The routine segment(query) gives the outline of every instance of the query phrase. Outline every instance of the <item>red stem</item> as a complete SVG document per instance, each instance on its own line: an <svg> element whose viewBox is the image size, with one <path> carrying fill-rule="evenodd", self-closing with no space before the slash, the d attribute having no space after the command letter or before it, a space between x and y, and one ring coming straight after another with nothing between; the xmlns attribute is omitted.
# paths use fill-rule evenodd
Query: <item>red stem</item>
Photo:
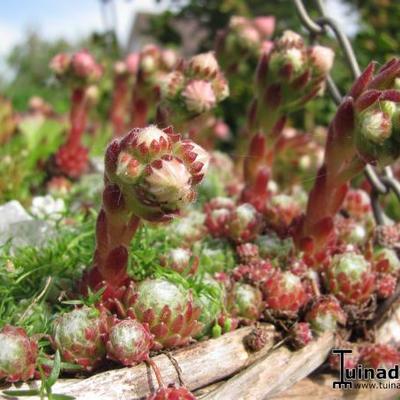
<svg viewBox="0 0 400 400"><path fill-rule="evenodd" d="M67 141L68 145L72 146L76 146L80 144L82 136L85 130L87 122L88 105L85 93L86 91L84 87L78 87L73 90L71 98L70 125L70 129Z"/></svg>
<svg viewBox="0 0 400 400"><path fill-rule="evenodd" d="M125 125L126 108L128 97L128 79L124 74L123 76L116 76L114 80L114 87L113 100L111 108L111 119L113 127L114 136L119 136L124 133L126 128Z"/></svg>

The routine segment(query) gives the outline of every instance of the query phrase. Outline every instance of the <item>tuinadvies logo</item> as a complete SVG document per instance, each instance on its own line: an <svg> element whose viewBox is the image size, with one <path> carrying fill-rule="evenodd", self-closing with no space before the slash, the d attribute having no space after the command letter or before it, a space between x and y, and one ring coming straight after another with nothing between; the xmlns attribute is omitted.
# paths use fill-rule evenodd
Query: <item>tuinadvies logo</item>
<svg viewBox="0 0 400 400"><path fill-rule="evenodd" d="M333 382L333 388L342 389L358 389L365 386L355 383L358 381L364 381L377 380L382 382L378 382L367 384L366 388L395 389L400 389L400 382L398 381L400 376L400 369L399 365L395 365L391 368L373 368L365 367L360 364L353 368L345 368L345 356L352 353L352 349L333 349L331 353L339 356L340 363L339 374L340 372L339 380ZM397 380L397 382L388 382L392 380Z"/></svg>

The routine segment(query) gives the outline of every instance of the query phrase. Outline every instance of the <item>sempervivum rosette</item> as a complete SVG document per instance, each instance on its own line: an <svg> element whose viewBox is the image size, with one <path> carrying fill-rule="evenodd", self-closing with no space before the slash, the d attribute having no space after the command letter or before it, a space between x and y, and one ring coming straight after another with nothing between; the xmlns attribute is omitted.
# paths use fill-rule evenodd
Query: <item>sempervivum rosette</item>
<svg viewBox="0 0 400 400"><path fill-rule="evenodd" d="M263 285L262 288L266 302L267 308L271 310L274 314L290 317L295 316L298 311L306 304L309 299L304 286L300 278L289 271L281 272L280 270L276 270Z"/></svg>
<svg viewBox="0 0 400 400"><path fill-rule="evenodd" d="M319 297L313 304L307 314L306 318L315 332L319 334L328 331L332 332L336 331L338 325L345 325L347 317L340 304L338 300L333 296L329 295Z"/></svg>
<svg viewBox="0 0 400 400"><path fill-rule="evenodd" d="M252 132L256 133L257 129L263 129L265 133L270 134L275 124L285 115L301 107L320 92L323 88L326 77L333 65L334 53L331 49L320 46L308 47L299 34L289 31L285 31L282 36L275 41L272 50L268 53L262 53L258 66L256 77L256 95L253 112L249 121Z"/></svg>
<svg viewBox="0 0 400 400"><path fill-rule="evenodd" d="M177 53L170 49L162 49L155 45L151 44L143 47L138 55L137 66L137 75L131 98L131 116L130 127L144 127L148 122L148 117L153 114L156 104L159 99L160 91L164 91L162 83L168 75L179 63L179 57Z"/></svg>
<svg viewBox="0 0 400 400"><path fill-rule="evenodd" d="M200 332L202 325L198 320L201 312L200 308L195 306L191 292L185 289L172 281L160 278L154 279L147 279L139 283L131 290L126 293L124 300L124 304L129 315L140 322L148 324L151 332L154 336L154 344L153 348L157 349L182 346L187 344Z"/></svg>
<svg viewBox="0 0 400 400"><path fill-rule="evenodd" d="M229 96L229 89L228 84L221 71L213 52L199 54L194 56L184 65L178 65L176 70L166 75L160 79L161 101L158 110L157 118L159 123L166 126L170 124L186 129L193 135L197 135L200 130L206 128L207 121L206 114L216 107L217 104ZM201 116L205 117L202 119L198 118Z"/></svg>
<svg viewBox="0 0 400 400"><path fill-rule="evenodd" d="M149 352L153 344L153 338L146 323L142 324L138 321L127 318L127 319L116 322L110 330L106 344L107 353L107 357L121 363L126 366L131 366L141 362L147 360L149 356Z"/></svg>
<svg viewBox="0 0 400 400"><path fill-rule="evenodd" d="M23 328L6 325L0 332L0 379L4 379L8 382L12 382L25 381L33 378L35 371L38 352L38 346L36 341L28 337L28 336Z"/></svg>
<svg viewBox="0 0 400 400"><path fill-rule="evenodd" d="M138 227L140 218L155 222L165 222L170 220L184 207L196 198L195 187L202 179L207 169L209 160L208 153L198 145L188 140L183 140L169 128L162 131L155 126L134 129L125 136L114 140L107 148L105 159L105 186L103 196L103 206L98 218L97 227L97 244L94 260L94 268L85 278L93 288L106 281L110 291L104 294L108 297L118 296L116 292L127 279L128 245Z"/></svg>
<svg viewBox="0 0 400 400"><path fill-rule="evenodd" d="M335 255L324 273L326 286L330 293L334 294L339 300L346 304L360 305L369 299L375 288L375 275L372 270L371 265L363 256L352 252L349 252L341 254Z"/></svg>
<svg viewBox="0 0 400 400"><path fill-rule="evenodd" d="M228 235L230 239L237 243L241 243L249 241L254 239L260 231L261 227L261 216L254 207L250 204L244 203L235 208L230 214L228 222Z"/></svg>
<svg viewBox="0 0 400 400"><path fill-rule="evenodd" d="M264 308L264 304L262 299L262 295L261 291L257 288L248 284L244 283L235 283L233 287L228 295L228 309L231 315L234 317L242 319L246 321L255 321L259 319Z"/></svg>
<svg viewBox="0 0 400 400"><path fill-rule="evenodd" d="M88 149L81 142L82 136L86 128L88 113L97 96L97 88L89 85L101 78L102 72L102 68L87 50L81 50L72 55L65 53L60 53L53 58L50 63L50 67L58 79L70 87L72 92L71 99L70 125L67 140L58 150L51 161L49 166L52 173L56 175L63 175L73 179L79 178L87 169L88 165Z"/></svg>
<svg viewBox="0 0 400 400"><path fill-rule="evenodd" d="M253 63L262 51L266 50L269 46L265 43L272 44L268 40L272 35L275 29L275 18L272 16L261 16L253 19L249 19L242 16L231 16L229 23L228 28L222 31L218 32L216 43L216 51L218 59L224 69L230 74L234 72L240 72L239 66L249 58Z"/></svg>
<svg viewBox="0 0 400 400"><path fill-rule="evenodd" d="M53 338L55 347L60 351L62 357L65 361L78 364L89 371L98 366L104 358L106 353L105 347L103 341L103 337L107 332L109 322L106 316L96 309L88 307L83 307L61 315L55 320L53 330Z"/></svg>
<svg viewBox="0 0 400 400"><path fill-rule="evenodd" d="M193 256L192 252L190 250L183 248L174 248L169 250L167 254L160 257L160 262L164 267L169 268L183 275L192 275L196 273L198 266L199 262L199 258L197 256Z"/></svg>

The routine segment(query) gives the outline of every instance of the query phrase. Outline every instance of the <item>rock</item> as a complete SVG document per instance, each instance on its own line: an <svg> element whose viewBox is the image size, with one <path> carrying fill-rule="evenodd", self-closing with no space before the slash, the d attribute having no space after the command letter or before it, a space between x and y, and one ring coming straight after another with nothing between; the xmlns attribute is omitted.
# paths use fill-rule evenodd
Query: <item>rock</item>
<svg viewBox="0 0 400 400"><path fill-rule="evenodd" d="M104 157L92 157L90 161L92 167L95 172L103 174L104 172Z"/></svg>
<svg viewBox="0 0 400 400"><path fill-rule="evenodd" d="M50 237L55 237L55 231L46 221L33 220L33 219L18 201L14 200L0 206L0 246L11 240L11 249L14 250L19 247L28 245L35 246L41 246L47 242Z"/></svg>
<svg viewBox="0 0 400 400"><path fill-rule="evenodd" d="M15 200L6 203L0 206L0 234L8 229L8 226L11 224L25 221L29 221L33 219L27 212L19 202Z"/></svg>
<svg viewBox="0 0 400 400"><path fill-rule="evenodd" d="M11 224L5 230L0 233L0 245L2 245L11 239L11 250L13 251L19 247L30 246L40 247L46 244L51 239L55 238L56 234L55 230L47 222L38 220L28 220Z"/></svg>

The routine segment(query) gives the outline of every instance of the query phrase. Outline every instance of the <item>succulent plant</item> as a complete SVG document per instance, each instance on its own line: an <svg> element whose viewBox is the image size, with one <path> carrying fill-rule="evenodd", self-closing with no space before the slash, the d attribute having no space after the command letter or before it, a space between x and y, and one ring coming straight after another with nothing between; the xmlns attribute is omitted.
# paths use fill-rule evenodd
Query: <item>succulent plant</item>
<svg viewBox="0 0 400 400"><path fill-rule="evenodd" d="M156 279L147 279L138 283L131 293L127 296L125 296L124 303L128 311L128 315L142 323L148 323L151 332L154 336L154 348L156 349L183 346L189 343L200 331L202 326L198 319L201 313L200 308L195 305L191 293L187 290L177 284L165 279L158 278Z"/></svg>
<svg viewBox="0 0 400 400"><path fill-rule="evenodd" d="M196 398L187 388L183 387L176 387L171 385L167 387L160 387L155 393L148 396L146 400L196 400Z"/></svg>
<svg viewBox="0 0 400 400"><path fill-rule="evenodd" d="M299 322L294 324L291 328L289 332L289 337L290 345L295 349L299 349L304 347L313 340L313 336L310 324L306 322Z"/></svg>
<svg viewBox="0 0 400 400"><path fill-rule="evenodd" d="M86 128L88 112L93 103L93 87L89 86L92 82L98 81L102 73L102 68L88 51L82 50L71 55L64 53L60 53L53 58L50 63L50 67L58 78L72 89L71 101L70 124L68 136L66 141L59 149L56 153L51 163L50 168L55 175L63 175L73 179L77 179L87 170L88 164L88 149L81 144L82 136Z"/></svg>
<svg viewBox="0 0 400 400"><path fill-rule="evenodd" d="M259 326L256 326L249 334L245 336L244 341L244 343L247 349L251 351L260 351L267 343L272 337L274 335L271 332L264 328Z"/></svg>
<svg viewBox="0 0 400 400"><path fill-rule="evenodd" d="M252 243L244 243L237 246L236 247L236 252L240 263L249 263L253 261L255 261L259 259L259 249L257 245Z"/></svg>
<svg viewBox="0 0 400 400"><path fill-rule="evenodd" d="M173 222L170 227L168 231L168 237L172 242L178 246L184 246L190 247L204 237L206 233L206 229L204 225L205 215L198 211L194 210L190 210L187 214Z"/></svg>
<svg viewBox="0 0 400 400"><path fill-rule="evenodd" d="M255 242L259 249L260 256L264 258L271 259L276 259L282 261L286 260L294 251L294 244L292 239L290 238L281 239L277 234L271 231L263 235L256 236Z"/></svg>
<svg viewBox="0 0 400 400"><path fill-rule="evenodd" d="M121 363L126 366L131 366L141 362L147 360L149 356L149 352L153 344L153 338L147 325L128 318L127 319L118 321L114 324L110 330L106 344L107 353L107 357Z"/></svg>
<svg viewBox="0 0 400 400"><path fill-rule="evenodd" d="M272 43L267 40L272 36L275 29L275 18L272 16L262 16L251 19L246 18L242 16L231 16L228 27L217 34L216 47L216 54L220 63L224 69L229 75L238 71L240 64L249 59L255 61L261 52L266 51L265 43Z"/></svg>
<svg viewBox="0 0 400 400"><path fill-rule="evenodd" d="M388 273L398 277L400 270L400 261L398 257L396 252L392 249L388 248L380 248L374 252L373 257L373 266L376 271L383 273Z"/></svg>
<svg viewBox="0 0 400 400"><path fill-rule="evenodd" d="M338 254L333 257L331 262L324 272L324 276L325 284L330 293L334 294L339 300L346 304L352 304L359 305L369 299L375 288L375 275L372 271L370 263L361 255L351 252L347 252L342 254Z"/></svg>
<svg viewBox="0 0 400 400"><path fill-rule="evenodd" d="M230 239L237 243L241 243L253 240L257 235L261 228L261 218L258 212L250 203L245 203L238 206L230 212L229 218L227 224L227 234Z"/></svg>
<svg viewBox="0 0 400 400"><path fill-rule="evenodd" d="M235 283L228 296L228 310L233 317L245 320L246 321L255 321L259 319L264 308L264 304L262 300L262 292L257 288L245 283Z"/></svg>
<svg viewBox="0 0 400 400"><path fill-rule="evenodd" d="M311 307L306 316L306 320L307 320L314 331L319 334L328 331L333 332L337 331L338 325L345 325L347 318L345 313L340 305L339 301L333 296L321 296L313 303Z"/></svg>
<svg viewBox="0 0 400 400"><path fill-rule="evenodd" d="M350 353L344 354L344 368L349 369L356 368L359 364L360 357L360 353L357 345L353 343L348 342L344 342L340 341L340 349L349 349L353 351ZM339 355L332 353L328 358L330 368L336 371L340 371L341 368Z"/></svg>
<svg viewBox="0 0 400 400"><path fill-rule="evenodd" d="M131 53L123 60L117 61L114 65L114 71L113 94L110 116L113 127L114 136L118 136L123 135L126 129L128 112L129 96L129 91L130 83L135 82L137 72L139 64L139 57L138 53Z"/></svg>
<svg viewBox="0 0 400 400"><path fill-rule="evenodd" d="M392 296L394 293L396 289L397 283L397 279L395 276L388 274L382 273L384 274L377 274L376 283L376 293L379 299L386 299Z"/></svg>
<svg viewBox="0 0 400 400"><path fill-rule="evenodd" d="M191 251L187 249L181 248L172 248L167 254L160 257L161 264L165 267L173 270L183 275L191 274L192 275L196 273L198 267L199 261L198 257L193 255Z"/></svg>
<svg viewBox="0 0 400 400"><path fill-rule="evenodd" d="M274 272L274 268L270 262L260 259L256 259L244 264L239 264L232 272L232 278L237 281L245 282L255 286L259 286L263 284Z"/></svg>
<svg viewBox="0 0 400 400"><path fill-rule="evenodd" d="M358 220L362 220L366 218L371 216L372 209L371 205L371 201L370 197L367 192L361 189L354 189L350 188L345 197L343 204L343 209L353 218Z"/></svg>
<svg viewBox="0 0 400 400"><path fill-rule="evenodd" d="M396 122L398 102L400 97L396 84L400 71L400 60L393 59L381 67L374 77L375 64L371 63L356 81L348 94L342 102L329 128L323 166L319 169L313 188L310 193L305 218L299 226L296 240L298 247L314 255L324 251L327 245L334 239L333 218L340 209L345 199L349 186L349 181L363 170L366 164L388 165L398 158L400 154L399 139L399 130Z"/></svg>
<svg viewBox="0 0 400 400"><path fill-rule="evenodd" d="M122 138L114 139L107 148L105 160L105 186L103 194L103 206L98 217L96 231L97 244L94 259L94 268L85 276L83 286L87 285L96 288L105 280L110 290L107 296L114 297L119 288L127 279L128 246L138 227L141 218L153 222L168 222L196 197L195 187L202 179L207 169L209 157L207 152L189 140L181 140L179 135L175 134L171 128L160 130L155 125L141 129L134 129Z"/></svg>
<svg viewBox="0 0 400 400"><path fill-rule="evenodd" d="M300 278L289 271L281 272L280 270L276 270L262 286L267 308L281 313L281 312L290 314L297 313L307 302L309 298L302 283Z"/></svg>
<svg viewBox="0 0 400 400"><path fill-rule="evenodd" d="M89 371L97 367L103 360L106 354L106 350L103 341L103 336L107 333L109 321L107 321L107 317L101 313L97 309L86 307L77 308L70 312L60 315L55 321L53 327L53 333L54 345L60 352L65 361L78 364Z"/></svg>
<svg viewBox="0 0 400 400"><path fill-rule="evenodd" d="M171 71L172 72L180 62L180 58L176 52L170 49L163 49L155 45L152 44L144 46L140 51L137 60L133 60L136 65L137 71L136 80L133 89L131 99L131 110L130 127L145 127L148 123L148 119L155 115L156 106L160 96L160 91L162 91L163 82Z"/></svg>
<svg viewBox="0 0 400 400"><path fill-rule="evenodd" d="M194 299L195 305L199 307L201 311L201 313L198 320L202 325L201 331L197 334L196 339L199 339L212 334L212 329L218 322L219 318L224 311L226 300L226 292L225 287L211 276L210 274L206 273L201 281L203 286L201 288L196 294Z"/></svg>
<svg viewBox="0 0 400 400"><path fill-rule="evenodd" d="M371 344L360 347L360 355L361 363L367 367L371 367L375 369L381 368L388 369L400 364L400 353L394 346L387 344L382 344L379 343L375 344Z"/></svg>
<svg viewBox="0 0 400 400"><path fill-rule="evenodd" d="M198 254L200 261L199 260L200 268L211 274L219 272L230 271L234 268L235 264L235 259L234 252L230 244L225 241L218 239L214 239L202 243L195 247L195 253Z"/></svg>
<svg viewBox="0 0 400 400"><path fill-rule="evenodd" d="M35 372L38 353L38 347L37 342L33 339L29 338L24 329L19 327L5 325L0 332L0 379L4 379L8 382L26 381L33 378Z"/></svg>
<svg viewBox="0 0 400 400"><path fill-rule="evenodd" d="M210 124L213 120L211 112L217 105L229 96L229 86L221 71L213 52L208 52L195 55L186 63L178 65L176 70L165 76L160 80L161 94L161 98L157 113L157 123L162 126L172 125L181 130L189 132L191 138L203 145L209 142L202 137L209 136Z"/></svg>

